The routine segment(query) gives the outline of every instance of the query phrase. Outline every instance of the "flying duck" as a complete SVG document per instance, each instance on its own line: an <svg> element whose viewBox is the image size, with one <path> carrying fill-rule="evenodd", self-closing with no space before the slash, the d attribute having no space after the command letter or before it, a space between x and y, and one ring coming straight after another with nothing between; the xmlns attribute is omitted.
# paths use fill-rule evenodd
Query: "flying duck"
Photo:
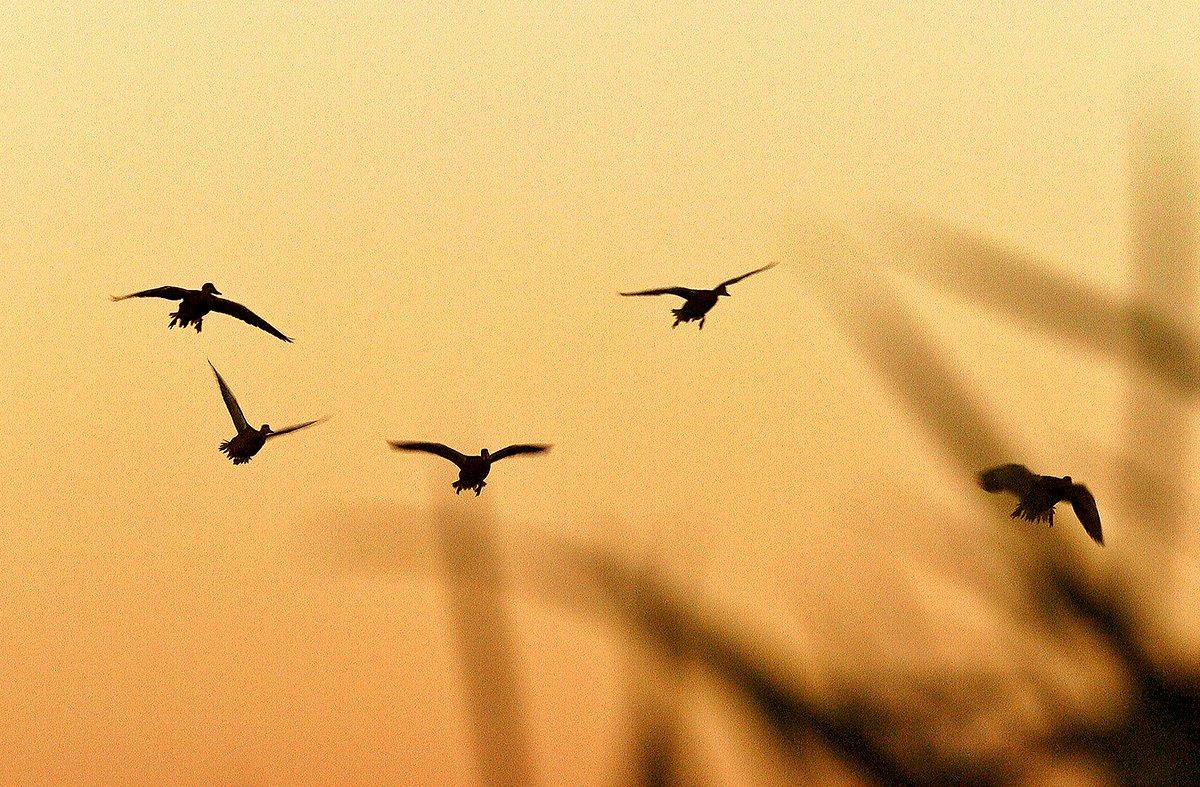
<svg viewBox="0 0 1200 787"><path fill-rule="evenodd" d="M978 479L980 486L987 492L1008 492L1015 495L1020 502L1010 516L1033 522L1045 521L1052 527L1055 504L1068 500L1087 533L1097 544L1104 545L1101 523L1094 496L1084 485L1073 482L1070 476L1060 477L1035 474L1023 465L1015 464L1006 464L980 472Z"/></svg>
<svg viewBox="0 0 1200 787"><path fill-rule="evenodd" d="M259 430L249 425L234 395L210 361L209 364L216 377L222 397L237 431L234 437L220 444L219 450L223 452L237 465L246 463L261 450L267 439L299 430L323 421L325 418L313 420L276 430L265 423Z"/></svg>
<svg viewBox="0 0 1200 787"><path fill-rule="evenodd" d="M541 444L525 444L511 445L490 454L487 448L482 449L479 456L465 455L454 450L443 444L427 442L410 442L388 441L394 450L417 451L434 454L453 462L459 469L459 479L451 484L456 493L473 488L477 497L486 484L485 480L494 462L513 455L541 453L546 451L552 446Z"/></svg>
<svg viewBox="0 0 1200 787"><path fill-rule="evenodd" d="M694 289L683 287L672 287L632 292L621 292L621 296L648 296L669 294L684 298L683 306L671 310L675 317L673 328L678 326L682 322L699 321L699 328L702 329L705 321L705 316L718 301L719 297L729 295L727 287L753 275L774 267L777 263L772 263L723 282L712 289Z"/></svg>
<svg viewBox="0 0 1200 787"><path fill-rule="evenodd" d="M217 312L226 314L261 329L288 343L294 341L285 335L249 309L241 304L219 297L220 293L212 283L205 283L200 290L192 290L171 286L158 287L122 296L110 296L113 301L120 301L131 298L153 297L181 301L178 311L169 314L172 318L168 328L194 326L197 332L201 331L203 318L210 312Z"/></svg>

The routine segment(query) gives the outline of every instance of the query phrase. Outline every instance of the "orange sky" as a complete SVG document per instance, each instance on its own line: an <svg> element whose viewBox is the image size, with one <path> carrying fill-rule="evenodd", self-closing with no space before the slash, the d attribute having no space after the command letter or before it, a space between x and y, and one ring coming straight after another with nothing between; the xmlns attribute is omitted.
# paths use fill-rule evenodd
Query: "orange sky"
<svg viewBox="0 0 1200 787"><path fill-rule="evenodd" d="M520 441L554 442L552 454L498 465L482 498L447 502L493 512L507 540L532 532L601 541L633 555L654 554L746 627L797 653L833 654L863 636L827 621L890 615L878 597L908 586L883 555L921 555L951 566L991 513L963 480L952 482L916 423L827 320L806 283L828 274L828 248L798 240L829 221L870 242L872 207L902 206L1020 248L1099 290L1124 291L1128 256L1127 90L1148 53L1176 49L1196 27L1194 4L1048 4L1032 1L980 9L978 3L694 4L472 4L437 12L369 2L302 11L289 4L11 6L0 34L0 271L3 436L0 622L7 634L0 684L0 771L7 780L155 779L468 781L473 778L441 588L432 576L355 572L331 557L332 522L346 510L419 511L451 494L452 468L433 458L392 454L384 439L439 439L468 451ZM1028 458L1088 478L1102 503L1120 450L1123 377L1113 365L905 280L898 287ZM620 667L611 638L526 599L517 607L539 774L603 782L619 756ZM197 287L208 280L297 339L293 346L216 315L200 334L167 330L167 301L109 302L107 296L165 284ZM205 359L222 371L253 423L286 424L329 414L328 424L270 443L249 466L234 468L215 448L233 433ZM670 299L619 299L617 290L676 284L705 286L777 259L782 266L739 284L705 324L670 330ZM974 624L949 604L947 659L981 659ZM392 527L422 532L421 515L398 514Z"/></svg>

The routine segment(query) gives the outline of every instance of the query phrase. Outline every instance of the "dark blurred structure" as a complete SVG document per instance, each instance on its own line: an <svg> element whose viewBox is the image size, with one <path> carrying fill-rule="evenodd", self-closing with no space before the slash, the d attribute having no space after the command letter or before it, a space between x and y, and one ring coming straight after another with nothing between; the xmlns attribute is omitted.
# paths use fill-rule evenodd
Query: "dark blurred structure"
<svg viewBox="0 0 1200 787"><path fill-rule="evenodd" d="M406 572L435 575L444 582L457 652L479 775L485 784L515 787L532 783L531 761L515 645L507 602L512 594L505 577L491 518L482 503L466 506L434 502L429 513L378 506L338 513L330 544L338 566L357 572L380 573Z"/></svg>
<svg viewBox="0 0 1200 787"><path fill-rule="evenodd" d="M1104 355L1128 367L1127 456L1121 472L1125 518L1143 530L1145 555L1121 551L1121 563L1100 583L1077 554L1051 544L1040 548L1024 539L1030 592L1043 612L1030 636L1061 637L1063 631L1079 631L1124 673L1130 700L1125 715L1099 722L1062 716L1046 748L1096 763L1116 783L1158 785L1194 783L1200 778L1200 679L1194 659L1176 664L1155 653L1149 624L1159 622L1164 594L1163 562L1177 546L1191 440L1190 413L1200 387L1200 343L1190 328L1196 291L1196 150L1190 91L1157 82L1132 113L1130 151L1133 292L1123 301L1093 293L1024 256L962 231L910 217L900 218L892 241L903 271L1064 340ZM981 405L966 392L868 262L860 268L839 271L842 290L817 293L869 362L885 376L943 447L944 457L965 480L1000 449L1011 460L1021 455L1004 448Z"/></svg>
<svg viewBox="0 0 1200 787"><path fill-rule="evenodd" d="M1000 676L942 675L940 685L908 686L897 702L875 685L816 690L733 623L705 613L705 605L656 570L606 550L551 544L523 569L542 575L536 590L561 603L618 621L642 653L631 673L634 774L646 785L691 784L697 780L684 740L679 697L698 674L721 683L760 720L763 737L788 756L833 764L842 781L885 784L996 784L1039 781L1046 776L1030 763L1067 763L1069 774L1101 783L1174 785L1200 782L1200 680L1195 653L1189 662L1160 652L1146 622L1162 617L1162 562L1178 545L1192 406L1200 392L1200 342L1189 326L1196 289L1196 166L1189 91L1158 85L1132 113L1130 157L1134 287L1127 299L1090 291L1044 262L968 232L909 215L892 218L887 256L873 255L850 237L833 237L819 274L804 283L849 340L935 440L941 458L970 495L979 469L1022 458L1020 447L991 419L984 395L971 390L880 272L887 266L1119 364L1128 370L1127 461L1114 475L1122 478L1121 522L1134 524L1147 545L1141 556L1121 546L1134 540L1129 533L1111 532L1112 569L1101 571L1055 531L1005 529L1027 604L1018 635L1028 642L1109 665L1122 684L1117 711L1088 715L1059 700L1038 673L1038 659L1015 651L1011 661L1056 713L1045 730L1031 730L1019 745L1029 761L949 744L954 717L968 713L963 697L981 707L998 704L1011 687ZM434 538L449 588L483 780L489 784L530 783L530 763L497 552L486 519L446 509L436 513ZM351 565L425 571L431 561L410 558L420 545L393 543L368 527L338 534ZM1007 524L1008 501L993 500L998 521Z"/></svg>

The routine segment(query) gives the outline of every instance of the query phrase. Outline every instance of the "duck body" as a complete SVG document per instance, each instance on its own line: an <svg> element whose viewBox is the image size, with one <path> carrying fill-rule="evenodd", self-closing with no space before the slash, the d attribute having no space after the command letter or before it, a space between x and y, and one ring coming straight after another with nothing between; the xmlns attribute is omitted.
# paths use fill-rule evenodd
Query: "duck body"
<svg viewBox="0 0 1200 787"><path fill-rule="evenodd" d="M263 448L271 432L253 428L249 428L238 432L232 439L220 443L219 449L227 455L235 465L247 463Z"/></svg>
<svg viewBox="0 0 1200 787"><path fill-rule="evenodd" d="M1026 494L1018 500L1018 505L1010 516L1032 522L1044 522L1051 526L1053 525L1054 511L1056 504L1069 500L1072 481L1070 477L1040 476L1037 483L1033 484Z"/></svg>
<svg viewBox="0 0 1200 787"><path fill-rule="evenodd" d="M474 490L477 497L481 493L482 489L487 484L485 480L491 471L491 462L487 455L487 449L483 449L480 456L465 455L460 467L458 480L451 484L457 495L466 490Z"/></svg>
<svg viewBox="0 0 1200 787"><path fill-rule="evenodd" d="M173 328L177 326L184 328L194 326L196 332L201 332L203 318L213 310L216 298L219 293L212 285L206 284L202 290L184 290L177 311L170 313L171 320L168 327Z"/></svg>
<svg viewBox="0 0 1200 787"><path fill-rule="evenodd" d="M676 327L681 323L699 321L699 329L703 328L706 314L716 305L719 299L720 293L715 290L692 290L688 289L682 306L671 310L675 318L672 328Z"/></svg>

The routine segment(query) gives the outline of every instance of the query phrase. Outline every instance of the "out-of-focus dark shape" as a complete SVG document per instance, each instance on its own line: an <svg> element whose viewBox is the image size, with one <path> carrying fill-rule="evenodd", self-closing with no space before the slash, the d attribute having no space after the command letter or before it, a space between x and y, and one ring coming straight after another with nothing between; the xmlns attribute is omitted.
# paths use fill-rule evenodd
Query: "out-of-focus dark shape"
<svg viewBox="0 0 1200 787"><path fill-rule="evenodd" d="M402 507L364 504L350 509L330 512L321 540L331 549L335 567L356 572L417 574L444 582L463 683L464 699L481 780L486 785L522 785L534 783L531 757L511 619L506 603L512 592L504 575L500 550L493 535L490 515L474 507L431 507L431 512ZM544 561L544 552L538 552L531 560Z"/></svg>
<svg viewBox="0 0 1200 787"><path fill-rule="evenodd" d="M1088 535L1099 544L1104 545L1100 519L1093 494L1083 485L1073 483L1071 476L1059 477L1035 474L1023 465L1015 464L1006 464L983 471L979 474L979 485L987 492L1008 492L1018 497L1018 504L1011 517L1024 519L1031 522L1043 521L1052 527L1055 504L1068 500Z"/></svg>
<svg viewBox="0 0 1200 787"><path fill-rule="evenodd" d="M905 272L955 294L969 298L998 313L1018 319L1055 337L1116 361L1132 329L1146 337L1141 351L1128 359L1145 372L1189 396L1200 394L1200 341L1186 322L1148 308L1145 303L1120 299L1086 287L1070 277L1053 271L1052 265L978 235L928 219L901 214L891 216L890 247L896 252L892 262Z"/></svg>
<svg viewBox="0 0 1200 787"><path fill-rule="evenodd" d="M884 784L949 783L997 784L1004 781L1005 773L1002 763L942 760L928 752L917 761L904 761L888 750L882 741L893 728L887 713L866 701L818 702L772 668L771 660L757 653L735 633L712 622L672 592L666 583L646 572L636 571L609 553L585 549L566 556L564 566L575 566L584 580L600 589L605 607L627 620L635 635L670 655L670 663L695 665L728 684L756 710L766 727L786 749L798 755L813 744L835 754L856 776ZM660 773L655 767L644 771L652 775Z"/></svg>
<svg viewBox="0 0 1200 787"><path fill-rule="evenodd" d="M438 508L434 516L443 555L450 616L456 631L466 700L481 775L485 784L505 786L532 784L532 766L513 635L499 553L487 518L479 510Z"/></svg>
<svg viewBox="0 0 1200 787"><path fill-rule="evenodd" d="M178 310L170 314L171 318L168 328L194 326L196 332L201 332L203 319L209 312L217 312L226 314L260 329L286 342L293 341L251 310L239 303L218 297L221 294L213 284L205 283L200 290L188 290L180 287L166 286L145 290L122 296L111 296L111 300L120 301L131 298L155 297L170 300L177 300L181 302Z"/></svg>
<svg viewBox="0 0 1200 787"><path fill-rule="evenodd" d="M721 296L730 296L727 287L748 277L774 267L777 263L772 263L727 280L711 289L695 289L684 287L671 287L619 293L623 296L653 296L669 294L684 298L684 305L672 310L675 320L672 327L676 327L682 322L699 321L699 329L704 328L705 316L716 304Z"/></svg>
<svg viewBox="0 0 1200 787"><path fill-rule="evenodd" d="M1126 364L1150 379L1131 373L1127 427L1129 440L1124 477L1124 501L1134 518L1158 529L1169 527L1180 508L1179 473L1192 443L1187 408L1200 394L1200 339L1192 328L1197 286L1197 207L1196 134L1190 117L1192 90L1154 78L1144 85L1139 107L1133 108L1129 149L1132 294L1126 299L1104 295L1054 271L1054 265L945 224L904 214L893 218L891 237L897 260L909 274L1030 324L1053 336Z"/></svg>
<svg viewBox="0 0 1200 787"><path fill-rule="evenodd" d="M834 227L811 226L814 237L803 239L800 253L809 258L816 250L821 260L820 270L807 278L804 284L817 295L823 307L871 366L881 373L932 433L947 456L952 459L964 478L970 478L978 467L990 465L1011 454L1011 448L987 414L987 408L942 358L933 341L909 314L909 309L878 274L877 265L866 246ZM818 230L826 234L824 238L815 235Z"/></svg>
<svg viewBox="0 0 1200 787"><path fill-rule="evenodd" d="M1057 596L1048 603L1069 610L1115 654L1128 676L1133 703L1128 713L1100 729L1070 725L1050 743L1059 750L1086 753L1104 762L1119 784L1173 785L1194 783L1200 771L1200 676L1186 669L1174 670L1152 658L1141 642L1133 620L1134 611L1127 598L1105 597L1087 589L1086 584L1072 575L1070 567L1059 565L1051 574L1051 587Z"/></svg>
<svg viewBox="0 0 1200 787"><path fill-rule="evenodd" d="M1147 570L1138 573L1134 554L1117 566L1101 594L1092 567L1084 566L1076 554L1046 547L1043 560L1030 565L1028 594L1041 602L1042 617L1030 620L1029 640L1053 641L1075 634L1055 644L1070 652L1080 645L1126 673L1130 709L1103 720L1077 718L1067 709L1055 721L1048 751L1102 765L1116 783L1160 785L1192 783L1200 769L1200 677L1193 664L1179 663L1154 650L1150 612L1166 591L1161 562L1173 553L1176 520L1182 507L1191 437L1190 408L1200 390L1200 343L1189 327L1195 295L1197 191L1191 92L1155 80L1141 95L1147 105L1137 109L1130 139L1134 292L1126 299L1101 295L1050 271L1054 268L960 230L918 219L901 219L891 237L908 273L1070 342L1124 364L1129 369L1128 448L1123 501L1130 520L1147 525ZM817 289L850 338L942 440L948 462L959 468L992 427L983 411L953 427L954 418L937 410L954 396L934 396L915 385L888 350L911 344L925 346L923 333L903 319L903 310L872 271L844 263ZM1037 476L1011 465L981 479L987 489L1007 489L1024 498L1033 492ZM932 369L935 390L955 392L958 377L929 353L915 376L923 382ZM1071 500L1082 521L1100 525L1089 494Z"/></svg>
<svg viewBox="0 0 1200 787"><path fill-rule="evenodd" d="M683 712L681 706L683 679L686 668L686 654L673 647L662 647L660 643L647 643L642 637L629 637L635 651L630 670L630 696L632 721L633 775L638 784L659 787L687 784L689 762L682 738Z"/></svg>
<svg viewBox="0 0 1200 787"><path fill-rule="evenodd" d="M1133 107L1129 146L1132 305L1128 313L1128 351L1130 367L1174 367L1185 361L1194 374L1195 355L1181 356L1162 325L1193 325L1197 286L1197 196L1196 137L1193 120L1195 91L1158 73L1142 87L1139 103ZM1196 386L1165 388L1131 374L1127 416L1128 452L1125 473L1125 502L1133 518L1164 534L1177 529L1192 439L1190 405L1196 400Z"/></svg>
<svg viewBox="0 0 1200 787"><path fill-rule="evenodd" d="M455 464L460 470L459 479L451 484L457 494L466 489L473 489L477 497L486 483L484 479L489 475L492 464L510 456L541 453L549 450L552 446L543 444L531 445L525 444L511 445L490 454L487 448L482 449L479 456L465 455L440 443L390 441L392 448L399 451L413 451L430 453L446 459Z"/></svg>

